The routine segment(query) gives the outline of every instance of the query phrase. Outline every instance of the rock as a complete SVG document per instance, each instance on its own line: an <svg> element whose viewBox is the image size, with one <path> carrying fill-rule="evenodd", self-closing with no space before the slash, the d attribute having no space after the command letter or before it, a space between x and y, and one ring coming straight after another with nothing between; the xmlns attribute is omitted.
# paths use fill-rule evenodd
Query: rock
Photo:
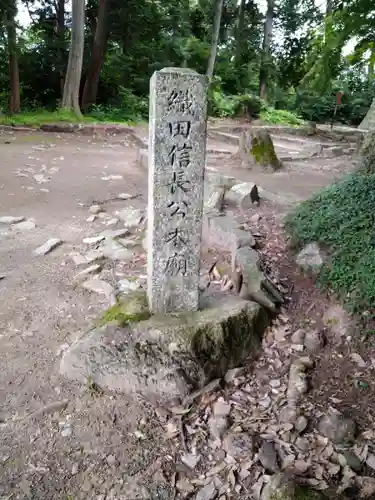
<svg viewBox="0 0 375 500"><path fill-rule="evenodd" d="M347 445L353 443L355 439L356 429L356 424L352 419L345 417L342 414L330 411L332 412L328 415L324 415L319 421L317 427L318 432L329 439L333 444L340 445Z"/></svg>
<svg viewBox="0 0 375 500"><path fill-rule="evenodd" d="M312 354L318 352L324 345L324 341L323 332L322 332L318 330L309 330L305 332L304 345L307 351L308 352Z"/></svg>
<svg viewBox="0 0 375 500"><path fill-rule="evenodd" d="M280 294L270 282L268 281L260 270L260 262L259 255L254 249L244 247L242 248L238 248L232 251L232 269L240 269L243 277L243 284L241 290L240 296L248 300L253 300L264 307L274 315L277 311L277 306L281 304L280 299L284 300Z"/></svg>
<svg viewBox="0 0 375 500"><path fill-rule="evenodd" d="M308 424L308 420L304 415L300 415L297 419L294 425L295 429L300 433L302 433L306 428Z"/></svg>
<svg viewBox="0 0 375 500"><path fill-rule="evenodd" d="M196 466L200 458L198 455L187 453L186 453L182 455L181 459L182 463L188 467L193 470Z"/></svg>
<svg viewBox="0 0 375 500"><path fill-rule="evenodd" d="M189 391L188 380L198 387L203 387L211 380L225 376L227 370L242 364L249 354L256 351L260 345L261 334L269 320L264 310L254 303L242 300L234 296L216 298L201 296L200 311L190 313L154 316L147 320L148 313L145 293L138 291L127 294L121 302L108 310L100 322L102 326L92 329L73 344L63 355L60 368L61 372L70 378L85 382L88 376L101 387L131 394L135 392L169 399L178 396L186 396ZM117 320L118 325L112 323Z"/></svg>
<svg viewBox="0 0 375 500"><path fill-rule="evenodd" d="M47 254L59 246L63 243L61 239L55 238L51 238L43 245L37 248L34 252L35 255L45 255Z"/></svg>
<svg viewBox="0 0 375 500"><path fill-rule="evenodd" d="M73 433L72 424L68 423L66 424L65 424L61 432L61 435L64 437L70 437L72 434Z"/></svg>
<svg viewBox="0 0 375 500"><path fill-rule="evenodd" d="M242 432L243 433L230 433L224 438L222 446L228 455L237 460L242 460L246 458L250 459L253 454L253 441L250 435L246 433Z"/></svg>
<svg viewBox="0 0 375 500"><path fill-rule="evenodd" d="M90 223L95 221L96 219L96 215L93 215L89 216L86 220L86 222L90 222Z"/></svg>
<svg viewBox="0 0 375 500"><path fill-rule="evenodd" d="M203 225L203 238L209 246L219 247L221 249L225 251L234 251L234 249L246 246L252 247L256 246L256 242L251 232L238 229L238 225L233 216L225 215L219 215L212 213L210 214L205 214Z"/></svg>
<svg viewBox="0 0 375 500"><path fill-rule="evenodd" d="M143 215L143 211L132 207L129 207L115 213L124 223L124 226L129 229L134 228L139 226L144 216Z"/></svg>
<svg viewBox="0 0 375 500"><path fill-rule="evenodd" d="M116 302L116 298L114 288L108 283L98 278L92 278L82 283L82 287L88 290L105 296L111 305L114 305Z"/></svg>
<svg viewBox="0 0 375 500"><path fill-rule="evenodd" d="M254 223L258 223L261 218L261 215L257 213L252 216L251 216L249 220L250 220L250 222Z"/></svg>
<svg viewBox="0 0 375 500"><path fill-rule="evenodd" d="M116 464L116 459L115 455L109 455L106 457L106 461L109 466L112 466Z"/></svg>
<svg viewBox="0 0 375 500"><path fill-rule="evenodd" d="M196 500L213 500L217 495L217 491L213 481L209 483L200 490L199 491L196 496Z"/></svg>
<svg viewBox="0 0 375 500"><path fill-rule="evenodd" d="M82 278L85 278L87 275L92 274L98 273L101 271L102 267L100 264L94 264L84 269L75 275L74 280L78 280Z"/></svg>
<svg viewBox="0 0 375 500"><path fill-rule="evenodd" d="M289 374L289 378L287 392L286 397L287 395L288 404L297 404L301 397L307 390L307 375L306 373L307 369L312 367L312 363L310 358L304 357L305 358L300 358L292 363L290 367Z"/></svg>
<svg viewBox="0 0 375 500"><path fill-rule="evenodd" d="M133 252L126 248L116 241L111 239L106 239L100 249L104 256L112 260L116 260L129 261L133 258Z"/></svg>
<svg viewBox="0 0 375 500"><path fill-rule="evenodd" d="M94 237L89 237L83 238L83 243L89 245L93 245L98 243L104 240L104 236L92 236Z"/></svg>
<svg viewBox="0 0 375 500"><path fill-rule="evenodd" d="M177 480L176 487L179 492L190 494L188 493L192 493L195 491L195 487L194 486L188 479L184 478L183 478L178 481Z"/></svg>
<svg viewBox="0 0 375 500"><path fill-rule="evenodd" d="M258 458L260 462L266 471L267 472L275 473L279 471L279 467L277 461L277 453L273 443L267 441L263 441L262 445L258 453Z"/></svg>
<svg viewBox="0 0 375 500"><path fill-rule="evenodd" d="M126 228L122 228L118 229L107 229L103 231L98 235L103 238L114 239L129 235L130 233L128 229Z"/></svg>
<svg viewBox="0 0 375 500"><path fill-rule="evenodd" d="M218 187L211 195L209 199L205 202L205 210L209 211L214 210L216 210L220 212L222 211L224 201L225 189L221 187Z"/></svg>
<svg viewBox="0 0 375 500"><path fill-rule="evenodd" d="M42 174L37 174L33 175L34 180L39 184L40 184L44 183L49 182L49 178L46 177Z"/></svg>
<svg viewBox="0 0 375 500"><path fill-rule="evenodd" d="M254 184L245 182L245 183L236 184L229 190L227 192L225 196L225 201L237 205L240 209L245 210L251 208L253 204L251 197L251 193L253 188L254 188Z"/></svg>
<svg viewBox="0 0 375 500"><path fill-rule="evenodd" d="M127 200L132 199L136 197L136 195L132 195L129 193L120 193L117 195L117 199L123 200Z"/></svg>
<svg viewBox="0 0 375 500"><path fill-rule="evenodd" d="M94 204L90 206L89 211L91 214L96 215L103 211L101 206L98 204Z"/></svg>
<svg viewBox="0 0 375 500"><path fill-rule="evenodd" d="M13 225L12 227L12 231L17 232L21 232L35 229L36 225L36 223L32 220L27 220Z"/></svg>
<svg viewBox="0 0 375 500"><path fill-rule="evenodd" d="M125 294L134 291L138 290L140 287L139 283L135 281L131 281L126 279L121 279L117 284L119 291Z"/></svg>
<svg viewBox="0 0 375 500"><path fill-rule="evenodd" d="M25 217L19 216L0 216L0 224L7 225L11 225L23 222L25 219Z"/></svg>
<svg viewBox="0 0 375 500"><path fill-rule="evenodd" d="M320 270L324 262L319 246L315 243L310 243L303 248L299 253L296 259L296 263L301 269L308 273L317 274Z"/></svg>

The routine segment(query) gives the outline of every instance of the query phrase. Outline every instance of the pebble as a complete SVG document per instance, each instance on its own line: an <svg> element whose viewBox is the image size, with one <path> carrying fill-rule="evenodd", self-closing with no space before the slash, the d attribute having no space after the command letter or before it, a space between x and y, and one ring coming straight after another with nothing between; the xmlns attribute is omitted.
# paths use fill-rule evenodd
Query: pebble
<svg viewBox="0 0 375 500"><path fill-rule="evenodd" d="M200 457L194 454L185 453L187 454L183 454L181 458L182 463L191 469L194 469L196 466L198 462Z"/></svg>
<svg viewBox="0 0 375 500"><path fill-rule="evenodd" d="M90 215L86 220L86 222L90 222L90 223L95 221L96 219L96 215L94 214L92 215Z"/></svg>
<svg viewBox="0 0 375 500"><path fill-rule="evenodd" d="M63 243L61 239L56 238L52 238L48 240L47 241L47 242L41 246L37 248L34 252L35 255L45 255L47 254L56 248Z"/></svg>
<svg viewBox="0 0 375 500"><path fill-rule="evenodd" d="M101 232L99 236L103 238L106 238L113 239L128 235L130 231L126 228L121 228L119 229L107 229Z"/></svg>
<svg viewBox="0 0 375 500"><path fill-rule="evenodd" d="M231 405L223 401L217 401L214 405L213 409L213 413L215 417L227 417L230 413L231 409Z"/></svg>
<svg viewBox="0 0 375 500"><path fill-rule="evenodd" d="M112 305L116 303L116 299L114 289L111 285L103 280L96 278L92 278L82 283L82 287L88 290L105 296Z"/></svg>
<svg viewBox="0 0 375 500"><path fill-rule="evenodd" d="M42 174L35 174L33 177L36 182L40 184L43 183L49 182L49 179L47 178Z"/></svg>
<svg viewBox="0 0 375 500"><path fill-rule="evenodd" d="M83 238L83 243L86 244L90 245L99 243L99 242L103 241L104 237L105 236L94 236L92 237L87 237Z"/></svg>
<svg viewBox="0 0 375 500"><path fill-rule="evenodd" d="M116 462L116 458L115 455L111 454L113 455L109 455L106 457L106 461L109 466L113 466Z"/></svg>
<svg viewBox="0 0 375 500"><path fill-rule="evenodd" d="M135 195L132 195L128 193L120 193L117 195L117 199L124 200L126 200L131 199L135 197Z"/></svg>
<svg viewBox="0 0 375 500"><path fill-rule="evenodd" d="M89 274L99 273L101 271L102 267L100 264L94 264L86 268L81 271L76 275L75 274L74 280L81 278L88 275Z"/></svg>
<svg viewBox="0 0 375 500"><path fill-rule="evenodd" d="M361 368L366 368L366 363L362 357L357 353L352 353L350 356L351 359Z"/></svg>
<svg viewBox="0 0 375 500"><path fill-rule="evenodd" d="M124 223L124 227L130 228L137 227L140 223L143 217L143 211L132 207L129 207L115 213Z"/></svg>
<svg viewBox="0 0 375 500"><path fill-rule="evenodd" d="M90 206L89 211L91 214L95 215L102 211L102 209L100 205L96 204Z"/></svg>
<svg viewBox="0 0 375 500"><path fill-rule="evenodd" d="M122 293L128 293L132 291L138 290L140 287L140 286L136 281L132 281L125 279L118 281L117 285L119 289Z"/></svg>
<svg viewBox="0 0 375 500"><path fill-rule="evenodd" d="M1 217L0 218L0 224L9 225L16 224L24 221L25 219L25 217L19 216L3 216Z"/></svg>
<svg viewBox="0 0 375 500"><path fill-rule="evenodd" d="M64 437L69 437L71 436L73 432L72 425L70 424L66 424L63 429L62 428L61 435Z"/></svg>

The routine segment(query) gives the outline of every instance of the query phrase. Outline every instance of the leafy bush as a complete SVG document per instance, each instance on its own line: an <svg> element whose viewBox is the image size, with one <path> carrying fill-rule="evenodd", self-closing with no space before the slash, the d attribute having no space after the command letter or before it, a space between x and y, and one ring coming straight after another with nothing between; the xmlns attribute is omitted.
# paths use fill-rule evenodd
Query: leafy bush
<svg viewBox="0 0 375 500"><path fill-rule="evenodd" d="M233 98L234 102L234 116L243 116L249 118L258 118L263 107L262 100L257 96L249 94L241 95Z"/></svg>
<svg viewBox="0 0 375 500"><path fill-rule="evenodd" d="M291 234L293 243L299 247L310 242L317 242L330 253L329 261L324 265L318 278L318 283L330 289L345 302L349 310L356 312L371 310L375 313L375 241L374 228L375 186L375 175L367 175L353 174L321 191L311 199L299 205L296 209L287 219L287 227Z"/></svg>
<svg viewBox="0 0 375 500"><path fill-rule="evenodd" d="M268 107L261 112L261 119L267 123L277 125L300 126L305 122L293 113L289 111L277 109L272 108Z"/></svg>

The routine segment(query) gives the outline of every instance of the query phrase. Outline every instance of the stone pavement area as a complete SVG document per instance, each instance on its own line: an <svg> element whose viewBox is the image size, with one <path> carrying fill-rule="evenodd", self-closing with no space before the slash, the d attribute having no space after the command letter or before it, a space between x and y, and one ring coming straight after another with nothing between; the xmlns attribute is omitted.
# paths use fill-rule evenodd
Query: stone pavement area
<svg viewBox="0 0 375 500"><path fill-rule="evenodd" d="M151 401L103 392L88 380L85 387L59 376L59 365L62 354L69 344L87 330L112 301L115 289L145 284L146 257L142 244L144 224L141 219L147 198L147 182L144 170L138 164L138 146L126 137L103 138L72 134L3 131L0 135L0 399L0 499L153 499L196 498L200 500L236 498L259 498L265 472L275 472L292 463L312 486L325 487L326 471L333 477L343 470L345 480L350 481L351 471L335 446L351 434L351 427L332 439L332 426L329 422L316 433L311 428L297 445L288 421L278 428L275 419L288 387L288 367L295 352L303 352L305 339L284 340L298 325L288 314L298 316L298 300L293 298L292 305L268 332L264 341L264 351L251 374L242 371L229 374L225 383L216 382L202 394L197 395L198 407L187 405L164 408ZM245 171L231 158L237 147L216 135L208 140L208 165L243 181L255 181L267 190L295 201L305 197L351 168L351 156L290 161L283 173L270 175ZM260 211L259 227L271 265L277 265L286 251L279 224L284 209L266 203ZM285 135L276 140L276 149L281 156L310 154L321 147L312 141ZM255 430L263 439L278 434L276 450L244 436L244 431ZM103 249L101 232L119 230L117 241ZM305 282L301 287L305 310L310 296ZM90 276L99 272L102 281L98 291ZM230 423L232 429L220 445L221 433ZM326 450L323 465L316 457L318 450ZM302 434L309 421L300 417L299 427ZM334 324L347 326L340 312ZM375 460L368 445L365 460ZM256 216L256 209L249 209L244 218ZM308 450L314 440L315 459ZM315 316L320 319L322 309L316 307ZM138 137L145 136L145 130L138 129ZM317 302L327 306L323 299L316 297ZM87 274L76 276L89 266ZM307 402L306 411L311 411L311 403ZM311 362L305 359L304 371ZM282 273L289 272L284 264Z"/></svg>

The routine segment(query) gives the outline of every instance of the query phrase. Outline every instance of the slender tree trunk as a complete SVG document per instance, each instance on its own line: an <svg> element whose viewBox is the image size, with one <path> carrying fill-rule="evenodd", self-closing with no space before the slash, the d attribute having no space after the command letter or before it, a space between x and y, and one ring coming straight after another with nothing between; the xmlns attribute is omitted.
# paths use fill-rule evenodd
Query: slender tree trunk
<svg viewBox="0 0 375 500"><path fill-rule="evenodd" d="M370 58L368 64L368 82L370 85L374 81L375 73L374 69L375 63L375 42L373 42L373 45L371 49Z"/></svg>
<svg viewBox="0 0 375 500"><path fill-rule="evenodd" d="M267 65L270 53L270 45L272 37L273 28L274 8L274 0L267 0L267 6L266 19L264 25L264 34L263 41L261 65L260 69L259 90L259 95L261 99L266 99L267 83L267 78L268 74Z"/></svg>
<svg viewBox="0 0 375 500"><path fill-rule="evenodd" d="M235 62L237 67L241 66L242 58L243 40L244 22L245 10L246 0L241 0L239 10L236 28L236 45Z"/></svg>
<svg viewBox="0 0 375 500"><path fill-rule="evenodd" d="M8 62L8 66L10 86L10 92L8 106L8 110L9 114L18 113L20 110L20 88L19 73L17 47L17 37L15 20L17 15L17 8L15 0L6 11L4 17L5 24L6 28L7 38Z"/></svg>
<svg viewBox="0 0 375 500"><path fill-rule="evenodd" d="M64 87L64 82L65 78L63 66L64 54L65 25L65 0L58 0L57 7L57 26L58 48L59 76L61 97L63 95Z"/></svg>
<svg viewBox="0 0 375 500"><path fill-rule="evenodd" d="M208 63L207 70L206 74L210 82L212 80L217 52L220 31L222 11L223 7L223 0L215 0L215 10L212 37L211 51Z"/></svg>
<svg viewBox="0 0 375 500"><path fill-rule="evenodd" d="M79 94L83 60L84 42L85 1L86 0L72 0L72 18L71 41L68 64L67 68L61 107L72 110L80 119L82 115L79 105Z"/></svg>
<svg viewBox="0 0 375 500"><path fill-rule="evenodd" d="M91 56L91 60L83 91L81 106L83 111L87 111L88 105L96 103L100 74L104 59L107 34L107 14L108 0L99 0L98 14L96 27Z"/></svg>

